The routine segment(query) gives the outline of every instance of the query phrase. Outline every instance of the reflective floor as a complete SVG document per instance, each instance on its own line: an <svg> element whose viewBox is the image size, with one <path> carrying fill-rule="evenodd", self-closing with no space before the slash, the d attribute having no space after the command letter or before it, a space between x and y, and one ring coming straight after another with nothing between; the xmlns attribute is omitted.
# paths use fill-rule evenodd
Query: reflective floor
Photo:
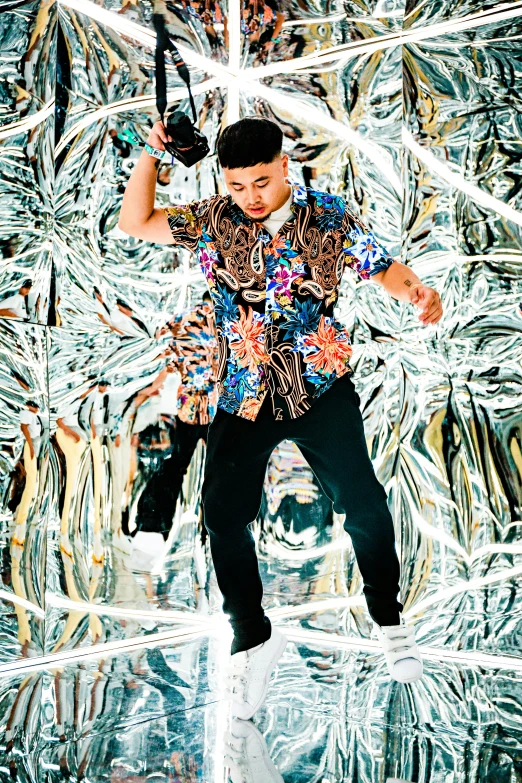
<svg viewBox="0 0 522 783"><path fill-rule="evenodd" d="M300 633L288 628L290 640L276 674L266 704L250 723L230 722L224 702L219 699L216 674L225 644L219 636L202 634L153 646L144 638L127 651L70 661L59 667L2 679L1 711L3 759L0 774L1 781L127 781L163 781L335 783L339 781L467 782L516 783L522 774L522 667L498 656L496 664L465 660L437 660L436 650L427 648L424 679L410 687L391 682L376 649L363 650L322 634L312 642L291 638ZM361 640L361 648L372 642Z"/></svg>

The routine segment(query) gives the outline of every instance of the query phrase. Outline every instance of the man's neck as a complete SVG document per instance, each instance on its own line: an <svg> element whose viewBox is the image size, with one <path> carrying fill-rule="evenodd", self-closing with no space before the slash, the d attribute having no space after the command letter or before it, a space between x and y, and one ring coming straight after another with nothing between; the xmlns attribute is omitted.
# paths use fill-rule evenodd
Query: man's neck
<svg viewBox="0 0 522 783"><path fill-rule="evenodd" d="M289 199L292 192L292 188L291 185L288 185L285 191L284 197L283 195L280 200L277 204L272 211L273 212L274 212L282 208L287 201Z"/></svg>

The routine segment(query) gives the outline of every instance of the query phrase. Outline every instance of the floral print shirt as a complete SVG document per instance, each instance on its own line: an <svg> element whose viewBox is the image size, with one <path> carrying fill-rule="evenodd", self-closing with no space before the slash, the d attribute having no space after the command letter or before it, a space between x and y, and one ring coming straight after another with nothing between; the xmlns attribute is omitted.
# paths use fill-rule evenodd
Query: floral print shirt
<svg viewBox="0 0 522 783"><path fill-rule="evenodd" d="M217 376L218 352L213 311L209 304L202 302L195 307L175 316L168 324L172 337L170 344L172 355L170 362L180 373L181 379L177 394L177 415L182 421L192 424L209 424L215 415L218 395Z"/></svg>
<svg viewBox="0 0 522 783"><path fill-rule="evenodd" d="M352 351L349 335L333 314L344 269L349 266L365 279L388 268L394 260L349 208L343 198L293 184L292 215L273 238L262 224L248 217L229 196L218 195L199 202L164 208L175 241L195 252L207 281L214 305L219 351L218 379L220 408L254 421L269 390L275 418L279 420L299 417L344 373L354 374L349 362Z"/></svg>

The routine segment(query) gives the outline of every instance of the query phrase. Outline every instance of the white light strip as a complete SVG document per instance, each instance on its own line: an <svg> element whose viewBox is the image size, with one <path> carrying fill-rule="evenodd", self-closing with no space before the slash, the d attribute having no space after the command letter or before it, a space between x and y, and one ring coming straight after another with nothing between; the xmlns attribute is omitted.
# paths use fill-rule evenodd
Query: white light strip
<svg viewBox="0 0 522 783"><path fill-rule="evenodd" d="M106 105L84 116L63 135L55 149L55 156L59 155L66 145L79 133L93 123L108 116L124 112L144 109L155 106L156 101L155 96L140 96L139 98L127 99ZM203 94L223 85L223 80L213 77L191 88L193 95ZM172 89L167 94L167 102L183 99L187 97L187 91L185 87Z"/></svg>
<svg viewBox="0 0 522 783"><path fill-rule="evenodd" d="M284 618L297 617L324 611L341 609L349 607L362 606L366 607L366 602L364 596L360 595L352 596L339 597L328 599L312 601L302 604L271 609L266 612L271 619L278 620Z"/></svg>
<svg viewBox="0 0 522 783"><path fill-rule="evenodd" d="M518 2L502 6L492 11L482 12L446 22L425 26L407 31L386 34L326 48L316 53L278 63L272 63L266 66L252 67L244 70L245 77L251 79L258 79L274 75L296 71L334 60L352 57L356 57L376 51L405 44L419 42L445 34L463 31L487 24L521 16L522 12L522 0ZM462 42L465 47L470 42Z"/></svg>
<svg viewBox="0 0 522 783"><path fill-rule="evenodd" d="M437 661L441 661L480 666L496 669L504 669L512 671L522 671L522 658L483 653L476 651L458 651L442 648L419 646L423 657ZM291 641L303 642L311 645L341 647L358 651L373 652L380 655L382 650L380 642L370 639L331 634L327 632L295 629L287 626L278 626Z"/></svg>
<svg viewBox="0 0 522 783"><path fill-rule="evenodd" d="M506 581L522 574L522 566L512 567L483 577L478 577L457 585L443 589L432 595L420 601L410 608L403 612L404 617L414 617L423 612L428 608L442 601L460 594L499 582Z"/></svg>
<svg viewBox="0 0 522 783"><path fill-rule="evenodd" d="M236 76L239 75L241 60L241 13L240 0L229 0L228 5L228 67L232 74ZM239 87L236 79L228 84L227 93L227 124L231 124L239 120L240 116L240 104Z"/></svg>
<svg viewBox="0 0 522 783"><path fill-rule="evenodd" d="M16 595L4 589L0 589L0 599L7 602L10 602L23 608L35 615L42 618L45 618L45 610L37 605L22 597Z"/></svg>
<svg viewBox="0 0 522 783"><path fill-rule="evenodd" d="M393 164L391 157L378 147L366 139L359 133L348 126L315 109L311 106L287 94L253 82L246 82L241 85L245 91L263 98L272 104L286 111L296 118L301 118L307 122L321 127L355 147L365 154L368 158L388 180L398 195L402 192L402 184L400 179L394 171Z"/></svg>
<svg viewBox="0 0 522 783"><path fill-rule="evenodd" d="M473 200L510 220L518 225L522 225L522 213L516 210L496 197L492 196L468 181L461 175L454 171L446 164L442 162L428 149L419 144L407 128L403 126L402 137L404 145L414 153L416 157L424 163L430 171L434 172L451 185L470 196Z"/></svg>
<svg viewBox="0 0 522 783"><path fill-rule="evenodd" d="M228 7L229 12L228 23L228 45L229 43L228 54L229 60L228 67L232 74L236 75L239 73L241 60L241 13L240 0L229 0Z"/></svg>
<svg viewBox="0 0 522 783"><path fill-rule="evenodd" d="M187 626L184 628L145 636L133 637L123 640L93 645L86 648L81 648L45 655L35 658L26 658L7 663L0 664L0 675L11 673L41 671L56 668L60 668L77 661L83 661L131 651L136 649L153 647L171 642L179 643L193 640L205 634L205 630L198 627Z"/></svg>
<svg viewBox="0 0 522 783"><path fill-rule="evenodd" d="M283 29L299 26L311 26L321 24L326 24L333 23L344 20L351 20L343 13L333 15L314 18L290 20L283 22ZM359 18L357 21L361 21Z"/></svg>
<svg viewBox="0 0 522 783"><path fill-rule="evenodd" d="M70 599L61 597L51 593L46 593L46 604L52 606L68 610L93 614L100 616L125 617L139 619L153 619L158 622L176 622L191 625L200 625L205 628L211 628L212 622L208 616L199 615L189 610L185 611L167 610L144 610L96 604L85 602L75 602Z"/></svg>
<svg viewBox="0 0 522 783"><path fill-rule="evenodd" d="M0 140L19 134L32 129L42 122L54 112L55 100L52 99L40 110L26 117L11 124L3 126L0 132Z"/></svg>
<svg viewBox="0 0 522 783"><path fill-rule="evenodd" d="M402 612L405 618L413 617L425 611L425 609L457 595L502 581L506 581L522 574L522 566L506 569L484 577L478 577L441 590ZM365 601L362 595L355 596L345 596L315 601L268 610L267 614L273 619L294 617L331 610L341 609L353 606L365 606Z"/></svg>

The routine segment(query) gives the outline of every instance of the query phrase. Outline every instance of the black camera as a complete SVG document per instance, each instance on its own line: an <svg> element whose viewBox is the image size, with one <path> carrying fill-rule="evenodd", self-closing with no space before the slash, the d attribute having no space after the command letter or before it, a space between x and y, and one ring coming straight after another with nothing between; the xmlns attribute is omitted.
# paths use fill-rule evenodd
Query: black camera
<svg viewBox="0 0 522 783"><path fill-rule="evenodd" d="M155 54L156 76L156 105L167 134L174 140L165 144L166 150L186 166L190 167L206 156L209 152L209 147L207 139L196 126L197 116L194 102L190 86L190 76L189 71L167 30L165 20L161 14L153 14L153 22L156 32L156 49ZM167 50L171 53L172 59L180 77L185 83L188 89L190 103L194 122L183 112L176 110L169 114L165 123L164 117L167 103L166 88L165 54Z"/></svg>
<svg viewBox="0 0 522 783"><path fill-rule="evenodd" d="M165 144L165 149L187 167L190 167L205 157L209 152L209 147L207 139L198 128L194 126L187 115L179 110L175 110L167 116L166 122L164 124L166 134L174 140Z"/></svg>

